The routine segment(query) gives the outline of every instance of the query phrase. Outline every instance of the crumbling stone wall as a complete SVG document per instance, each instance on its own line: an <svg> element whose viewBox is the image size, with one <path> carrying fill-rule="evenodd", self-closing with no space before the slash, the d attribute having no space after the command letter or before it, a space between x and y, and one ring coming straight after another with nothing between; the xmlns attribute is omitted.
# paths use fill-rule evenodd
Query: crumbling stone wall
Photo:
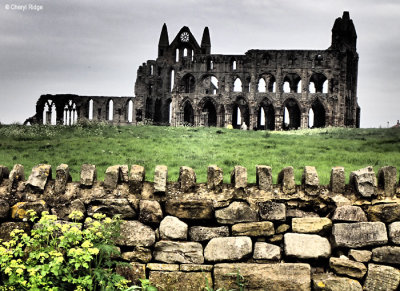
<svg viewBox="0 0 400 291"><path fill-rule="evenodd" d="M209 30L205 27L200 46L188 27L183 27L170 44L169 40L167 26L163 26L159 42L157 59L148 61L138 68L135 86L135 119L140 120L146 119L158 123L170 124L174 126L186 125L199 126L225 126L230 124L237 128L244 122L250 128L277 130L313 127L340 126L359 127L360 110L357 101L358 54L356 48L356 31L348 12L344 12L336 21L332 29L332 45L325 50L249 50L243 55L229 55L211 54L211 42ZM285 114L289 115L285 121Z"/></svg>
<svg viewBox="0 0 400 291"><path fill-rule="evenodd" d="M22 228L28 231L33 226L24 220L28 208L38 212L49 211L62 220L68 220L68 215L75 210L81 211L88 217L100 212L111 216L119 213L124 221L121 230L122 238L117 242L122 254L120 259L129 262L132 267L117 270L134 281L146 276L162 290L203 290L206 278L213 288L233 288L238 270L246 280L246 290L364 290L398 290L400 279L400 190L395 167L382 167L376 176L371 166L350 173L350 184L345 185L345 169L341 167L332 167L330 185L320 185L316 168L305 166L301 184L296 184L292 167L283 168L276 180L271 176L271 167L259 165L256 170L257 184L247 184L247 169L237 165L232 171L230 184L224 184L222 168L209 165L207 183L196 183L196 173L190 167L181 167L178 182L168 181L168 167L158 165L155 170L154 182L147 182L144 167L137 165L130 166L118 165L109 167L106 171L104 181L97 181L96 166L87 164L82 166L80 181L71 181L68 165L63 164L54 169L49 165L42 164L33 168L29 179L25 179L23 166L16 164L11 171L0 165L0 239L8 239L11 229Z"/></svg>

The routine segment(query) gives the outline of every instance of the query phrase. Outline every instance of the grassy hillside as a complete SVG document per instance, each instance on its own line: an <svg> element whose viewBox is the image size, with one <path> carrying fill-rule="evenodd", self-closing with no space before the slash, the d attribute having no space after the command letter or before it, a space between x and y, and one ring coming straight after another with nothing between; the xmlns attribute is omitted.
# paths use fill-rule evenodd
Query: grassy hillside
<svg viewBox="0 0 400 291"><path fill-rule="evenodd" d="M224 169L225 182L229 182L229 174L235 165L247 166L249 182L255 182L255 165L260 164L272 166L275 183L278 172L284 167L290 165L295 168L296 182L300 184L302 171L305 165L316 166L322 184L329 184L330 169L334 166L345 166L347 179L351 171L370 165L374 166L376 173L381 166L390 165L400 168L400 129L342 129L336 128L292 131L288 132L247 131L212 128L183 128L144 126L132 126L118 127L101 124L86 124L69 127L59 126L35 126L27 127L18 125L0 126L0 163L11 168L16 163L24 164L27 177L34 165L41 163L50 163L54 170L58 164L65 163L71 167L74 181L78 181L80 168L83 163L91 163L97 166L99 179L103 179L106 167L117 164L142 164L146 169L147 180L152 180L155 164L166 164L169 169L169 180L177 181L180 166L184 165L194 168L199 182L206 182L207 165L216 164Z"/></svg>

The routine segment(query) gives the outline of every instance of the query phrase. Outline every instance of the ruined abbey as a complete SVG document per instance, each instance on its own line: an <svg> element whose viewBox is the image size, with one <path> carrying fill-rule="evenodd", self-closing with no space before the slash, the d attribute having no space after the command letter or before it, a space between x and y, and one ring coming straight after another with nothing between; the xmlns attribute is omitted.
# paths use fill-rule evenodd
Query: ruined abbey
<svg viewBox="0 0 400 291"><path fill-rule="evenodd" d="M337 18L332 29L332 39L330 47L325 50L267 50L253 49L248 51L243 55L224 55L211 53L211 41L209 29L205 27L200 45L186 25L170 43L166 24L162 28L158 48L158 56L156 60L149 60L138 68L135 86L135 97L101 97L69 95L42 95L37 102L36 115L26 121L34 123L71 125L83 118L91 120L107 121L113 124L159 124L175 126L208 126L225 127L230 125L238 129L244 122L249 129L261 129L276 130L331 126L344 127L360 127L360 110L357 99L358 54L356 48L357 37L354 25L348 12L344 12L342 17Z"/></svg>

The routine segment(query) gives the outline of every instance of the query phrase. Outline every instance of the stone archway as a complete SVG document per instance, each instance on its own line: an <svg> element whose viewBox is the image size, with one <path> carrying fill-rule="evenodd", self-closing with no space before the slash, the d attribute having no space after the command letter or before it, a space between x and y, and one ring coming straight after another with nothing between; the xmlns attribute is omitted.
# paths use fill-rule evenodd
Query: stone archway
<svg viewBox="0 0 400 291"><path fill-rule="evenodd" d="M292 98L290 98L285 100L283 104L283 121L282 128L285 130L296 129L300 128L301 124L301 111L299 106L296 100Z"/></svg>

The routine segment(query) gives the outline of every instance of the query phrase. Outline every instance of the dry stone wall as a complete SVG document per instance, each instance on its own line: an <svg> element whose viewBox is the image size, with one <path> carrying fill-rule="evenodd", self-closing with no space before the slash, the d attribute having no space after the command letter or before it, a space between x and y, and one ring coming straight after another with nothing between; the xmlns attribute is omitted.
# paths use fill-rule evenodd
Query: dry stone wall
<svg viewBox="0 0 400 291"><path fill-rule="evenodd" d="M279 174L274 185L269 166L257 166L257 184L247 184L247 169L238 165L231 171L231 184L223 184L223 171L215 165L209 167L207 183L196 183L196 173L190 167L181 167L178 182L168 182L168 167L158 165L155 170L154 182L147 182L144 167L119 165L109 167L106 171L104 181L96 181L96 165L82 165L80 181L71 181L68 165L62 164L54 169L49 165L42 164L33 168L30 176L26 180L23 166L17 164L10 170L0 165L0 239L7 240L12 229L19 228L29 231L32 226L25 220L27 210L32 209L39 213L47 211L58 216L58 220L68 220L68 215L75 210L82 211L87 218L99 212L112 216L119 213L122 217L121 238L116 242L121 251L120 260L130 262L131 268L121 267L116 270L134 282L146 276L162 290L204 290L206 281L215 288L235 288L237 271L244 277L247 290L398 290L400 279L400 192L396 167L382 167L377 174L369 167L350 173L350 185L345 185L345 169L341 167L332 168L330 185L319 185L318 173L314 167L305 167L301 184L296 184L292 167L284 168Z"/></svg>

